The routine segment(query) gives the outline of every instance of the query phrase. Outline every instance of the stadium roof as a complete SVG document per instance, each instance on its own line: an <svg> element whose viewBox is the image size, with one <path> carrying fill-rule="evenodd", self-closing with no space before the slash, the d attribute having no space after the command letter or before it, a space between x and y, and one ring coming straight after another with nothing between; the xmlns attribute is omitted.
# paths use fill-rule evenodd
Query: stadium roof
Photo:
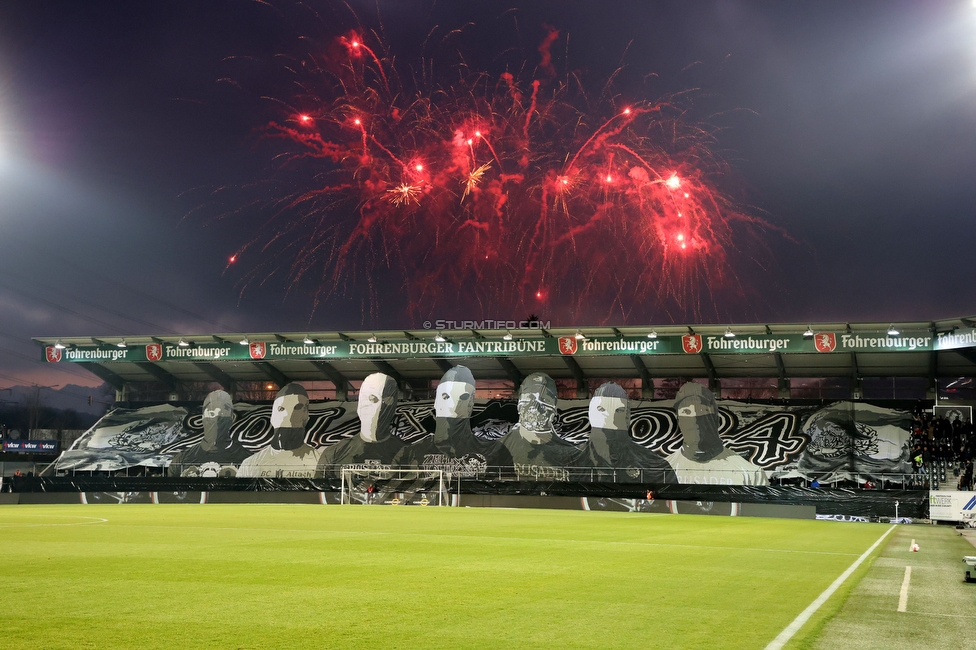
<svg viewBox="0 0 976 650"><path fill-rule="evenodd" d="M555 378L575 379L581 390L591 378L640 378L646 387L656 378L777 378L782 382L794 377L926 377L930 379L976 375L976 321L975 317L935 321L854 323L684 325L611 327L607 326L542 328L539 323L491 323L508 329L469 328L445 330L400 330L290 333L264 332L179 336L35 337L49 363L76 363L121 390L126 383L161 382L175 391L181 382L217 382L229 390L237 382L330 381L344 394L353 382L379 370L394 377L405 388L426 388L449 367L463 362L477 378L519 381L532 372L544 372Z"/></svg>

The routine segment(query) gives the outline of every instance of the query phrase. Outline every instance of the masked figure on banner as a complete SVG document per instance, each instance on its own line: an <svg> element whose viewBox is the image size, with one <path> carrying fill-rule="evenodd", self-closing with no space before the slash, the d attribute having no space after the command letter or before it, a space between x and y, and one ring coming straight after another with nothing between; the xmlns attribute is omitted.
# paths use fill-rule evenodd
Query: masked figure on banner
<svg viewBox="0 0 976 650"><path fill-rule="evenodd" d="M597 388L589 405L589 422L591 428L588 441L581 446L577 466L581 468L592 468L590 472L580 473L579 479L599 482L676 483L677 479L674 471L664 458L634 441L630 434L630 400L622 387L612 381Z"/></svg>
<svg viewBox="0 0 976 650"><path fill-rule="evenodd" d="M317 478L322 477L317 468L324 449L316 449L305 443L306 428L309 418L309 398L304 387L296 383L289 383L279 391L273 404L270 418L274 433L270 445L244 460L237 472L237 477L282 478Z"/></svg>
<svg viewBox="0 0 976 650"><path fill-rule="evenodd" d="M681 386L677 393L674 405L683 442L682 447L666 459L676 472L679 484L768 485L768 479L763 469L725 447L719 435L720 417L715 397L708 388L696 383L688 382Z"/></svg>
<svg viewBox="0 0 976 650"><path fill-rule="evenodd" d="M569 468L577 464L580 453L576 447L558 436L555 430L557 410L557 389L553 379L544 373L533 373L524 379L520 387L517 408L520 421L499 441L511 457L511 465L519 479L565 481L570 480Z"/></svg>
<svg viewBox="0 0 976 650"><path fill-rule="evenodd" d="M168 469L168 476L199 477L234 477L241 462L251 455L251 451L233 441L231 434L231 428L234 421L232 397L222 389L209 393L203 402L202 423L204 440L174 455Z"/></svg>
<svg viewBox="0 0 976 650"><path fill-rule="evenodd" d="M467 367L459 365L447 371L438 384L434 405L435 415L435 432L404 448L393 461L393 465L426 469L442 469L447 477L457 476L472 478L483 474L488 466L498 464L498 454L500 450L498 443L477 438L472 431L470 421L474 409L475 393L475 379Z"/></svg>
<svg viewBox="0 0 976 650"><path fill-rule="evenodd" d="M816 477L821 484L858 478L862 480L870 478L875 482L899 480L912 472L910 444L911 414L906 411L894 410L859 402L840 402L821 409L810 416L802 426L803 433L810 437L810 441L800 456L797 467L799 473L808 478Z"/></svg>
<svg viewBox="0 0 976 650"><path fill-rule="evenodd" d="M393 434L393 426L396 414L399 392L396 382L392 377L381 373L374 373L365 378L359 392L357 411L360 422L360 430L358 434L325 448L319 462L319 468L323 475L339 477L341 473L341 468L345 466L356 468L389 468L396 454L406 445L401 439Z"/></svg>

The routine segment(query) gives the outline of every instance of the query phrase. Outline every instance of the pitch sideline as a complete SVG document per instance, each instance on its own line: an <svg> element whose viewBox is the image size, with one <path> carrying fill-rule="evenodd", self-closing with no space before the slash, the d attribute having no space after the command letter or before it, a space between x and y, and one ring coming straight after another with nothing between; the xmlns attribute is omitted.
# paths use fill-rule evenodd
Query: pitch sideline
<svg viewBox="0 0 976 650"><path fill-rule="evenodd" d="M882 534L876 542L870 547L802 612L774 639L766 646L765 650L780 650L846 580L871 554L898 525L892 525L886 532Z"/></svg>

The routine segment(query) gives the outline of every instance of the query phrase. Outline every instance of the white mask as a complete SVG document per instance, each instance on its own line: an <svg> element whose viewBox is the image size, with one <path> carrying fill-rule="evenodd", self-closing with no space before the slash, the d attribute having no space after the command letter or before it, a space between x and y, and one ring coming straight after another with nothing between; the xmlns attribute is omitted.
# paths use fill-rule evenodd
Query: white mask
<svg viewBox="0 0 976 650"><path fill-rule="evenodd" d="M443 381L437 386L435 404L435 416L443 418L470 418L473 411L475 386L464 382L448 381Z"/></svg>
<svg viewBox="0 0 976 650"><path fill-rule="evenodd" d="M591 427L596 428L615 430L629 430L629 406L623 398L599 396L591 399L589 407L589 419Z"/></svg>
<svg viewBox="0 0 976 650"><path fill-rule="evenodd" d="M303 428L309 420L308 399L301 395L293 394L279 397L274 401L271 416L271 424L273 428Z"/></svg>
<svg viewBox="0 0 976 650"><path fill-rule="evenodd" d="M377 442L377 430L381 412L384 402L382 394L386 383L386 376L382 374L372 374L363 381L359 393L357 412L361 422L360 436L367 442ZM392 402L393 397L387 398L387 403Z"/></svg>

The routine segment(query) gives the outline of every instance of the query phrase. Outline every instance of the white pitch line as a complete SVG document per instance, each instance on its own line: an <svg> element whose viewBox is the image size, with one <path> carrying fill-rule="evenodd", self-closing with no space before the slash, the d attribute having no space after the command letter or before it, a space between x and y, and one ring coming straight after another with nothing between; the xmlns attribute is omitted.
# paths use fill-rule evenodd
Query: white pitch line
<svg viewBox="0 0 976 650"><path fill-rule="evenodd" d="M778 636L767 645L765 650L780 650L845 581L897 526L893 525L843 573L782 631Z"/></svg>
<svg viewBox="0 0 976 650"><path fill-rule="evenodd" d="M898 607L897 612L907 612L908 595L912 566L906 566L903 582L901 587Z"/></svg>
<svg viewBox="0 0 976 650"><path fill-rule="evenodd" d="M89 521L62 523L22 523L16 522L12 523L0 522L0 529L22 528L29 527L71 526L85 525L105 523L109 520L105 518L84 516L62 515L28 515L31 516L40 516L85 519Z"/></svg>

